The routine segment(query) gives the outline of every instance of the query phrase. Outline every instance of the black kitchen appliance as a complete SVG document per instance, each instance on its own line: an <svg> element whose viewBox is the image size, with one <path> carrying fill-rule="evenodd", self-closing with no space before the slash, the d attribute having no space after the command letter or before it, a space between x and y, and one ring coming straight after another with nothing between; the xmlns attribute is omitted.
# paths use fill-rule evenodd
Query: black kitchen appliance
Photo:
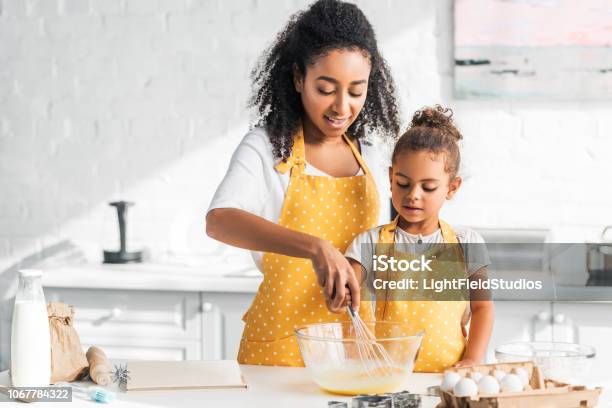
<svg viewBox="0 0 612 408"><path fill-rule="evenodd" d="M121 201L109 202L109 205L116 207L118 217L120 241L120 247L119 251L111 251L105 250L103 251L104 259L104 263L113 264L136 263L142 262L142 251L128 252L126 248L126 235L127 221L126 216L128 207L132 206L133 202Z"/></svg>
<svg viewBox="0 0 612 408"><path fill-rule="evenodd" d="M612 241L609 236L609 232L612 233L612 224L603 229L600 242L587 244L587 269L589 276L587 283L587 286L612 286Z"/></svg>

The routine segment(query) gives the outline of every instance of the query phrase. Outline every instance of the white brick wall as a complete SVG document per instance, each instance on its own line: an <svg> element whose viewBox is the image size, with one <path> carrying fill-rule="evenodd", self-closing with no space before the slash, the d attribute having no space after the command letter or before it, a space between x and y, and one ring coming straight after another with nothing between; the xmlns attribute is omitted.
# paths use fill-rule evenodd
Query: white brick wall
<svg viewBox="0 0 612 408"><path fill-rule="evenodd" d="M146 246L158 259L181 255L190 259L227 250L204 236L203 213L225 170L231 152L247 128L249 115L244 108L249 89L248 74L258 56L291 14L309 1L213 0L0 0L0 271L57 242L72 240L92 260L99 259L102 247L111 248L116 244L115 214L105 203L116 198L136 201L129 214L130 244ZM454 223L490 227L554 227L580 239L612 220L612 189L608 180L612 172L612 104L524 103L475 103L452 101L452 1L358 1L375 27L383 50L398 83L406 122L415 108L440 101L454 107L465 138L463 191L445 210L445 217Z"/></svg>

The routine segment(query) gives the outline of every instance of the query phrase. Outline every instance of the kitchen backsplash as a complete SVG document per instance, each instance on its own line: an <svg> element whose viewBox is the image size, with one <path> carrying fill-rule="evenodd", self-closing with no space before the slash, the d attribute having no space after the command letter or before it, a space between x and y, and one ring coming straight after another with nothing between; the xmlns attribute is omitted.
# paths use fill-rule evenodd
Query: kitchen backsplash
<svg viewBox="0 0 612 408"><path fill-rule="evenodd" d="M161 1L112 0L27 2L20 0L4 0L0 13L0 170L0 272L63 242L77 244L86 259L98 259L103 248L114 249L117 244L116 215L106 202L121 198L137 203L129 211L128 247L145 247L158 259L179 258L190 264L204 259L233 257L237 253L204 236L204 218L207 205L226 168L231 152L247 129L250 117L245 107L249 89L249 72L258 56L292 11L302 8L308 0L269 3L183 0ZM612 173L612 104L565 103L472 103L452 101L453 43L452 1L388 0L383 2L357 1L373 23L398 86L405 122L416 107L440 102L454 108L465 138L462 171L465 181L461 191L443 214L450 223L488 228L542 228L555 230L559 240L593 239L604 224L612 224L612 190L607 179Z"/></svg>

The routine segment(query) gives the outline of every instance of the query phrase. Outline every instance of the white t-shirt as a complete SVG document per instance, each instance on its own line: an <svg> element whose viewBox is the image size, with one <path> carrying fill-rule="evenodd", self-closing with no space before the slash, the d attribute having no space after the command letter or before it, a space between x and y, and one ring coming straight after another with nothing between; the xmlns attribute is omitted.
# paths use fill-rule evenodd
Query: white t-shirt
<svg viewBox="0 0 612 408"><path fill-rule="evenodd" d="M274 168L281 160L274 158L272 145L265 129L258 127L248 132L236 149L230 161L226 175L218 187L210 205L208 211L217 208L235 208L243 210L275 223L279 220L290 177L290 171L282 174ZM361 154L365 162L375 179L378 188L381 205L379 223L388 223L390 218L388 168L389 162L377 147L361 144ZM307 174L320 176L331 177L327 174L306 163L305 170ZM252 251L252 256L260 271L262 252ZM363 174L363 168L357 174Z"/></svg>
<svg viewBox="0 0 612 408"><path fill-rule="evenodd" d="M488 266L491 262L486 249L485 242L481 235L469 228L459 228L454 230L463 251L464 257L468 267L468 273L471 274L484 267ZM383 226L378 226L362 233L357 236L349 246L344 255L362 264L366 271L368 276L372 277L372 272L373 266L372 262L365 262L365 260L371 260L375 252L375 246L379 239L379 232ZM424 236L411 234L398 227L395 231L394 241L397 246L403 245L404 246L409 245L416 251L426 251L432 246L445 243L442 234L439 228L432 234Z"/></svg>

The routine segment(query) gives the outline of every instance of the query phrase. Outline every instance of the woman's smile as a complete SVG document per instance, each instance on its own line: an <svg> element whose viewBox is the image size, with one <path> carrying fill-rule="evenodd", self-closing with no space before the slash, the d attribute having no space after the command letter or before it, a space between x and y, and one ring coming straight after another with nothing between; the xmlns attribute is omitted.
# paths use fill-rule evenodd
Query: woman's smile
<svg viewBox="0 0 612 408"><path fill-rule="evenodd" d="M310 63L303 73L296 69L294 73L294 84L300 95L305 114L302 121L311 123L304 126L305 136L308 140L318 139L323 140L327 137L338 137L345 133L359 115L366 101L369 77L371 70L370 56L362 51L349 49L336 49L323 54Z"/></svg>
<svg viewBox="0 0 612 408"><path fill-rule="evenodd" d="M329 126L335 129L339 129L345 127L349 122L350 116L349 116L342 118L336 118L331 116L325 115L324 116L324 117Z"/></svg>

